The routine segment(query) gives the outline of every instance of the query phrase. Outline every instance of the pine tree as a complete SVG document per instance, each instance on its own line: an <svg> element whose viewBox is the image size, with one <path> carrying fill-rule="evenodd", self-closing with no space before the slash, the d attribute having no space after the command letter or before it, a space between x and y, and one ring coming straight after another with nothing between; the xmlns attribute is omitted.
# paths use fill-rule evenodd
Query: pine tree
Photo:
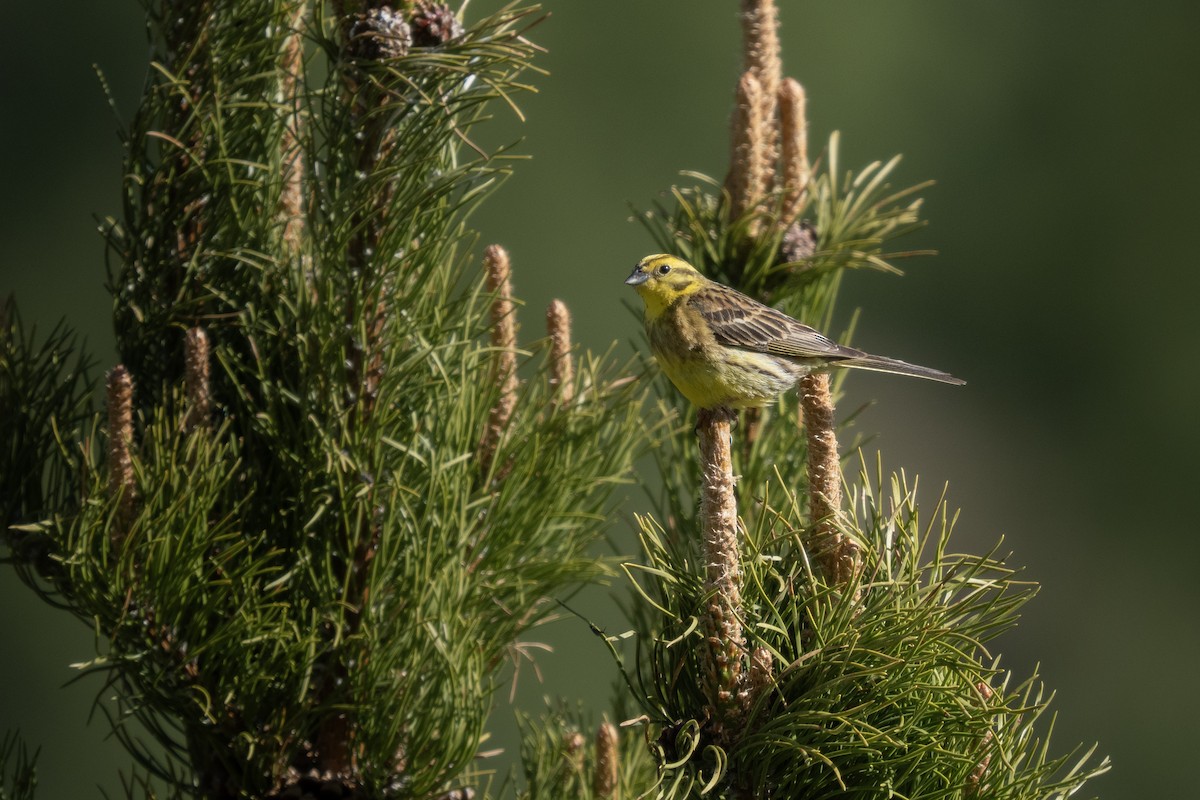
<svg viewBox="0 0 1200 800"><path fill-rule="evenodd" d="M823 373L802 379L798 393L765 410L700 410L694 428L685 402L664 378L656 383L657 404L675 424L653 450L664 484L647 490L654 513L638 515L642 556L624 565L634 588L630 612L636 644L632 657L619 649L621 636L607 639L628 680L623 705L637 704L619 748L617 790L602 794L578 776L581 722L565 714L554 729L528 729L526 751L527 797L782 798L866 797L1066 798L1109 766L1090 749L1052 756L1043 719L1049 701L1036 676L1019 678L1004 670L986 643L1012 626L1034 589L993 553L977 556L949 550L954 519L943 493L928 512L918 504L916 481L859 460L859 478L845 483L834 416L841 382ZM741 0L744 70L735 90L729 173L722 182L698 174L641 217L660 251L679 254L706 274L820 328L829 328L840 279L851 268L900 273L892 262L921 252L889 249L896 239L920 226L922 184L896 190L888 184L900 158L843 173L836 132L814 165L809 159L806 93L796 80L783 77L774 0ZM598 735L590 763L598 780L609 743ZM645 759L640 738L654 757Z"/></svg>
<svg viewBox="0 0 1200 800"><path fill-rule="evenodd" d="M564 307L553 305L547 335L518 340L510 258L500 246L488 247L481 269L463 218L504 172L504 160L474 145L471 132L490 104L516 93L534 50L521 34L531 12L510 8L465 28L444 4L316 6L291 0L151 4L155 73L126 137L125 208L109 225L110 282L121 363L107 371L105 418L94 419L86 370L64 356L78 349L65 332L35 344L10 305L3 364L5 520L15 563L30 584L95 628L104 645L90 664L121 698L114 729L148 775L191 797L434 796L460 788L483 738L494 677L524 632L547 616L551 597L606 570L587 550L606 525L613 488L626 479L641 422L636 384L610 358L574 350ZM150 733L150 744L133 734L133 720Z"/></svg>
<svg viewBox="0 0 1200 800"><path fill-rule="evenodd" d="M615 496L643 442L663 475L637 503L641 556L625 563L634 648L605 635L626 680L610 714L567 711L523 719L521 798L1067 797L1108 762L1049 753L1041 684L1006 673L985 643L1010 626L1032 589L994 556L953 555L946 498L922 509L914 482L862 462L860 479L844 483L834 415L840 383L819 375L763 412L701 413L696 419L662 378L572 345L569 308L557 300L546 310L546 335L520 337L519 267L499 244L479 249L465 218L507 171L504 153L481 148L474 132L495 104L513 106L537 49L524 36L535 10L511 7L468 24L442 2L155 0L146 4L154 53L152 77L125 138L124 211L105 228L120 362L107 369L98 410L93 364L64 326L39 339L9 300L0 323L0 494L8 558L31 588L96 630L99 650L87 666L120 701L111 724L139 768L127 777L128 796L462 798L502 793L476 772L497 673L561 595L612 570L588 550L614 518ZM847 269L895 270L893 240L921 224L919 187L890 189L896 159L843 173L836 134L811 164L804 89L782 75L774 2L742 0L745 70L736 88L730 171L723 182L699 176L642 217L660 250L680 253L707 274L825 328ZM31 797L34 759L15 738L0 744L0 796Z"/></svg>

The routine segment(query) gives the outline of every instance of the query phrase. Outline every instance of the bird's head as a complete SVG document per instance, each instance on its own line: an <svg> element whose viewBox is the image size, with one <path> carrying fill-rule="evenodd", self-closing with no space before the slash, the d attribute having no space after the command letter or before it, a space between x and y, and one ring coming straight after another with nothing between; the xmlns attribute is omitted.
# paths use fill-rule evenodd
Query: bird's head
<svg viewBox="0 0 1200 800"><path fill-rule="evenodd" d="M684 260L668 254L657 254L648 256L639 261L625 283L634 287L642 298L649 313L657 314L677 300L700 290L708 281L702 274Z"/></svg>

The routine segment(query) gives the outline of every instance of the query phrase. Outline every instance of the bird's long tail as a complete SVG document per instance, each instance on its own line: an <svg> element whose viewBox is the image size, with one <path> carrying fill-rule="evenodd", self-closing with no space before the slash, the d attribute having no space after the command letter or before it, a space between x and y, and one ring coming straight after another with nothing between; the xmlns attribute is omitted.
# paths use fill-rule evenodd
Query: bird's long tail
<svg viewBox="0 0 1200 800"><path fill-rule="evenodd" d="M833 362L832 366L840 367L855 368L916 377L956 385L965 385L965 381L942 371L881 356L865 354Z"/></svg>

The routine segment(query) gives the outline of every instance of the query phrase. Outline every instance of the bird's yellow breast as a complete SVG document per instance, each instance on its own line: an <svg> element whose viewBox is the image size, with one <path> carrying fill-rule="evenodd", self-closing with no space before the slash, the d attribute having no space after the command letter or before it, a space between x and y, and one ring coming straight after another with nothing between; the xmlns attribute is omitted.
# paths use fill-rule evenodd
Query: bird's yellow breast
<svg viewBox="0 0 1200 800"><path fill-rule="evenodd" d="M699 313L680 301L664 307L656 314L651 314L648 305L645 324L651 350L663 371L680 392L692 403L701 408L724 406L738 408L764 405L795 384L798 375L785 361L767 354L723 346L719 344Z"/></svg>

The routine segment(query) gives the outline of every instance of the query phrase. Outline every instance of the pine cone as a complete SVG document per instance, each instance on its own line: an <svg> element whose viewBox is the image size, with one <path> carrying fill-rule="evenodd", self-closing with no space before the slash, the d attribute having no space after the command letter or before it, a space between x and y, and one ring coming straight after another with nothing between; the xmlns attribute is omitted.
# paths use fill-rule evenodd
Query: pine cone
<svg viewBox="0 0 1200 800"><path fill-rule="evenodd" d="M783 235L779 250L779 258L784 263L803 261L812 257L816 251L817 239L816 231L812 224L805 220L792 223L786 230Z"/></svg>
<svg viewBox="0 0 1200 800"><path fill-rule="evenodd" d="M350 58L375 61L402 57L407 54L413 42L412 31L401 15L392 10L389 6L381 6L354 15L351 19L347 36L346 53Z"/></svg>
<svg viewBox="0 0 1200 800"><path fill-rule="evenodd" d="M428 0L420 0L415 4L410 21L413 45L424 47L437 47L461 35L464 31L463 27L447 4Z"/></svg>

